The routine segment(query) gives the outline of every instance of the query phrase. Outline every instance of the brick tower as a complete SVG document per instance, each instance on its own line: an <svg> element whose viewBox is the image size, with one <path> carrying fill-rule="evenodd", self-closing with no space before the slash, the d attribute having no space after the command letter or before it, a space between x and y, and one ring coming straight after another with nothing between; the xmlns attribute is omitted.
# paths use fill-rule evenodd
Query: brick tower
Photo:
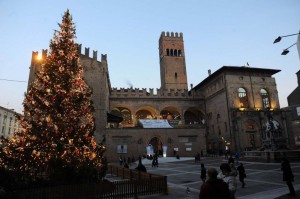
<svg viewBox="0 0 300 199"><path fill-rule="evenodd" d="M160 63L161 85L161 89L188 89L187 84L187 79L186 68L184 48L183 34L181 33L178 34L176 31L175 35L173 32L169 33L162 32L159 41L159 49Z"/></svg>

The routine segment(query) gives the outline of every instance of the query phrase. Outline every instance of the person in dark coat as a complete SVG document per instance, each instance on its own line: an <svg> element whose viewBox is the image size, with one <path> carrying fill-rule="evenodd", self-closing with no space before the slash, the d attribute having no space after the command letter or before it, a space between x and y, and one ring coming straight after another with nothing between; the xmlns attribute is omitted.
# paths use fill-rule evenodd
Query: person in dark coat
<svg viewBox="0 0 300 199"><path fill-rule="evenodd" d="M289 195L294 196L296 195L295 192L292 182L294 181L294 176L292 171L290 165L289 161L284 157L282 160L281 165L281 169L283 172L283 181L285 181L288 187L290 192Z"/></svg>
<svg viewBox="0 0 300 199"><path fill-rule="evenodd" d="M222 179L218 179L217 177L218 173L216 169L214 168L209 168L207 172L207 174L208 178L206 182L202 184L200 188L199 199L229 199L230 194L228 186Z"/></svg>
<svg viewBox="0 0 300 199"><path fill-rule="evenodd" d="M205 167L203 163L201 163L201 175L200 176L203 182L204 183L206 179L206 174L207 172Z"/></svg>
<svg viewBox="0 0 300 199"><path fill-rule="evenodd" d="M232 162L234 165L234 157L233 159L232 155L230 155L228 161L229 166Z"/></svg>
<svg viewBox="0 0 300 199"><path fill-rule="evenodd" d="M147 172L146 167L142 164L141 157L139 157L139 161L138 166L134 169L136 170L144 172Z"/></svg>
<svg viewBox="0 0 300 199"><path fill-rule="evenodd" d="M242 188L246 187L245 186L245 184L244 180L246 177L246 175L244 167L242 163L240 163L238 167L237 166L237 170L239 175L239 180L242 184Z"/></svg>

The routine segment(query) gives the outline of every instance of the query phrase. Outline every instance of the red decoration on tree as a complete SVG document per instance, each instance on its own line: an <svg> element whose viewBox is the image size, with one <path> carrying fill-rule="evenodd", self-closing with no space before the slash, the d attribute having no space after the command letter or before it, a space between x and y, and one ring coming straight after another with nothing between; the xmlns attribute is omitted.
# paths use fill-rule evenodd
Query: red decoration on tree
<svg viewBox="0 0 300 199"><path fill-rule="evenodd" d="M30 85L24 101L24 118L21 119L21 124L24 129L19 132L15 132L15 137L3 145L1 156L0 167L23 172L32 175L45 173L49 173L58 168L53 168L57 161L64 168L73 167L75 172L83 168L89 167L95 169L101 177L104 173L105 167L103 156L106 147L96 144L93 137L94 129L94 122L92 113L93 107L90 99L92 91L83 79L83 69L79 61L79 57L78 46L75 42L75 27L68 9L63 16L61 25L59 23L60 31L55 31L54 37L50 42L50 47L49 54L43 62L43 70L38 73L34 82Z"/></svg>

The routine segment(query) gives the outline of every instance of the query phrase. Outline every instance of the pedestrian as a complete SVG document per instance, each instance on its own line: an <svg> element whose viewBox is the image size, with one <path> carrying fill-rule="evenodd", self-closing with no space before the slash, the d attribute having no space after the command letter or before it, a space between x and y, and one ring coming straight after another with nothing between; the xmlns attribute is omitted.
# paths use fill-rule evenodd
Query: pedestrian
<svg viewBox="0 0 300 199"><path fill-rule="evenodd" d="M235 194L237 187L236 177L235 176L231 174L231 169L229 164L225 163L224 163L220 165L220 168L221 172L219 176L217 176L221 179L223 179L223 181L227 183L230 193L230 199L234 199L235 198Z"/></svg>
<svg viewBox="0 0 300 199"><path fill-rule="evenodd" d="M238 172L234 164L232 163L230 163L231 174L230 172L231 175L236 177L238 174Z"/></svg>
<svg viewBox="0 0 300 199"><path fill-rule="evenodd" d="M152 163L152 167L158 167L158 156L155 154L153 157Z"/></svg>
<svg viewBox="0 0 300 199"><path fill-rule="evenodd" d="M128 156L127 161L129 166L131 166L131 158L129 157Z"/></svg>
<svg viewBox="0 0 300 199"><path fill-rule="evenodd" d="M234 163L234 159L230 153L230 155L228 159L228 163L230 166L230 163Z"/></svg>
<svg viewBox="0 0 300 199"><path fill-rule="evenodd" d="M244 168L243 163L240 163L238 167L237 168L238 173L239 177L239 180L242 184L242 188L245 188L245 184L244 180L246 177L245 169Z"/></svg>
<svg viewBox="0 0 300 199"><path fill-rule="evenodd" d="M121 155L119 158L120 167L121 166L123 165L123 159Z"/></svg>
<svg viewBox="0 0 300 199"><path fill-rule="evenodd" d="M200 176L203 182L204 183L206 179L206 174L207 172L205 167L203 163L201 163L201 175Z"/></svg>
<svg viewBox="0 0 300 199"><path fill-rule="evenodd" d="M236 164L240 163L239 162L240 156L239 152L236 152L235 155Z"/></svg>
<svg viewBox="0 0 300 199"><path fill-rule="evenodd" d="M290 166L290 164L287 158L284 157L282 160L281 165L281 169L283 172L283 181L285 181L288 187L290 192L289 195L292 196L296 196L294 188L292 183L294 180L294 176Z"/></svg>
<svg viewBox="0 0 300 199"><path fill-rule="evenodd" d="M225 160L228 160L228 152L229 154L228 150L225 150Z"/></svg>
<svg viewBox="0 0 300 199"><path fill-rule="evenodd" d="M199 151L195 156L195 163L200 162L201 159Z"/></svg>
<svg viewBox="0 0 300 199"><path fill-rule="evenodd" d="M147 172L146 168L142 163L141 157L139 157L139 161L138 166L134 169L142 172Z"/></svg>
<svg viewBox="0 0 300 199"><path fill-rule="evenodd" d="M208 178L206 182L202 184L200 188L199 199L229 199L230 194L228 186L222 179L218 179L217 177L218 173L216 169L214 168L210 168L207 170L207 174Z"/></svg>

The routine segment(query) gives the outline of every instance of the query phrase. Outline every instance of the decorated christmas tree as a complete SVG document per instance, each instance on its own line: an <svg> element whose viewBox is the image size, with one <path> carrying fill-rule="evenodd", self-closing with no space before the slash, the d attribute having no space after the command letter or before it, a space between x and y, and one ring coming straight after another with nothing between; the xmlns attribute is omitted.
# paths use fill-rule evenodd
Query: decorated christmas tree
<svg viewBox="0 0 300 199"><path fill-rule="evenodd" d="M90 97L91 97L92 91L83 79L83 69L79 60L79 55L78 46L75 42L76 34L76 29L68 9L63 16L59 31L54 31L54 36L50 43L50 47L48 55L42 64L42 70L36 74L36 78L30 85L28 91L25 95L24 106L24 116L20 120L22 128L21 132L15 132L15 136L2 146L0 166L7 169L20 172L35 177L41 174L50 178L66 180L78 176L93 179L103 177L106 167L103 155L105 147L97 144L93 136L94 130L94 119L92 114L93 108Z"/></svg>

